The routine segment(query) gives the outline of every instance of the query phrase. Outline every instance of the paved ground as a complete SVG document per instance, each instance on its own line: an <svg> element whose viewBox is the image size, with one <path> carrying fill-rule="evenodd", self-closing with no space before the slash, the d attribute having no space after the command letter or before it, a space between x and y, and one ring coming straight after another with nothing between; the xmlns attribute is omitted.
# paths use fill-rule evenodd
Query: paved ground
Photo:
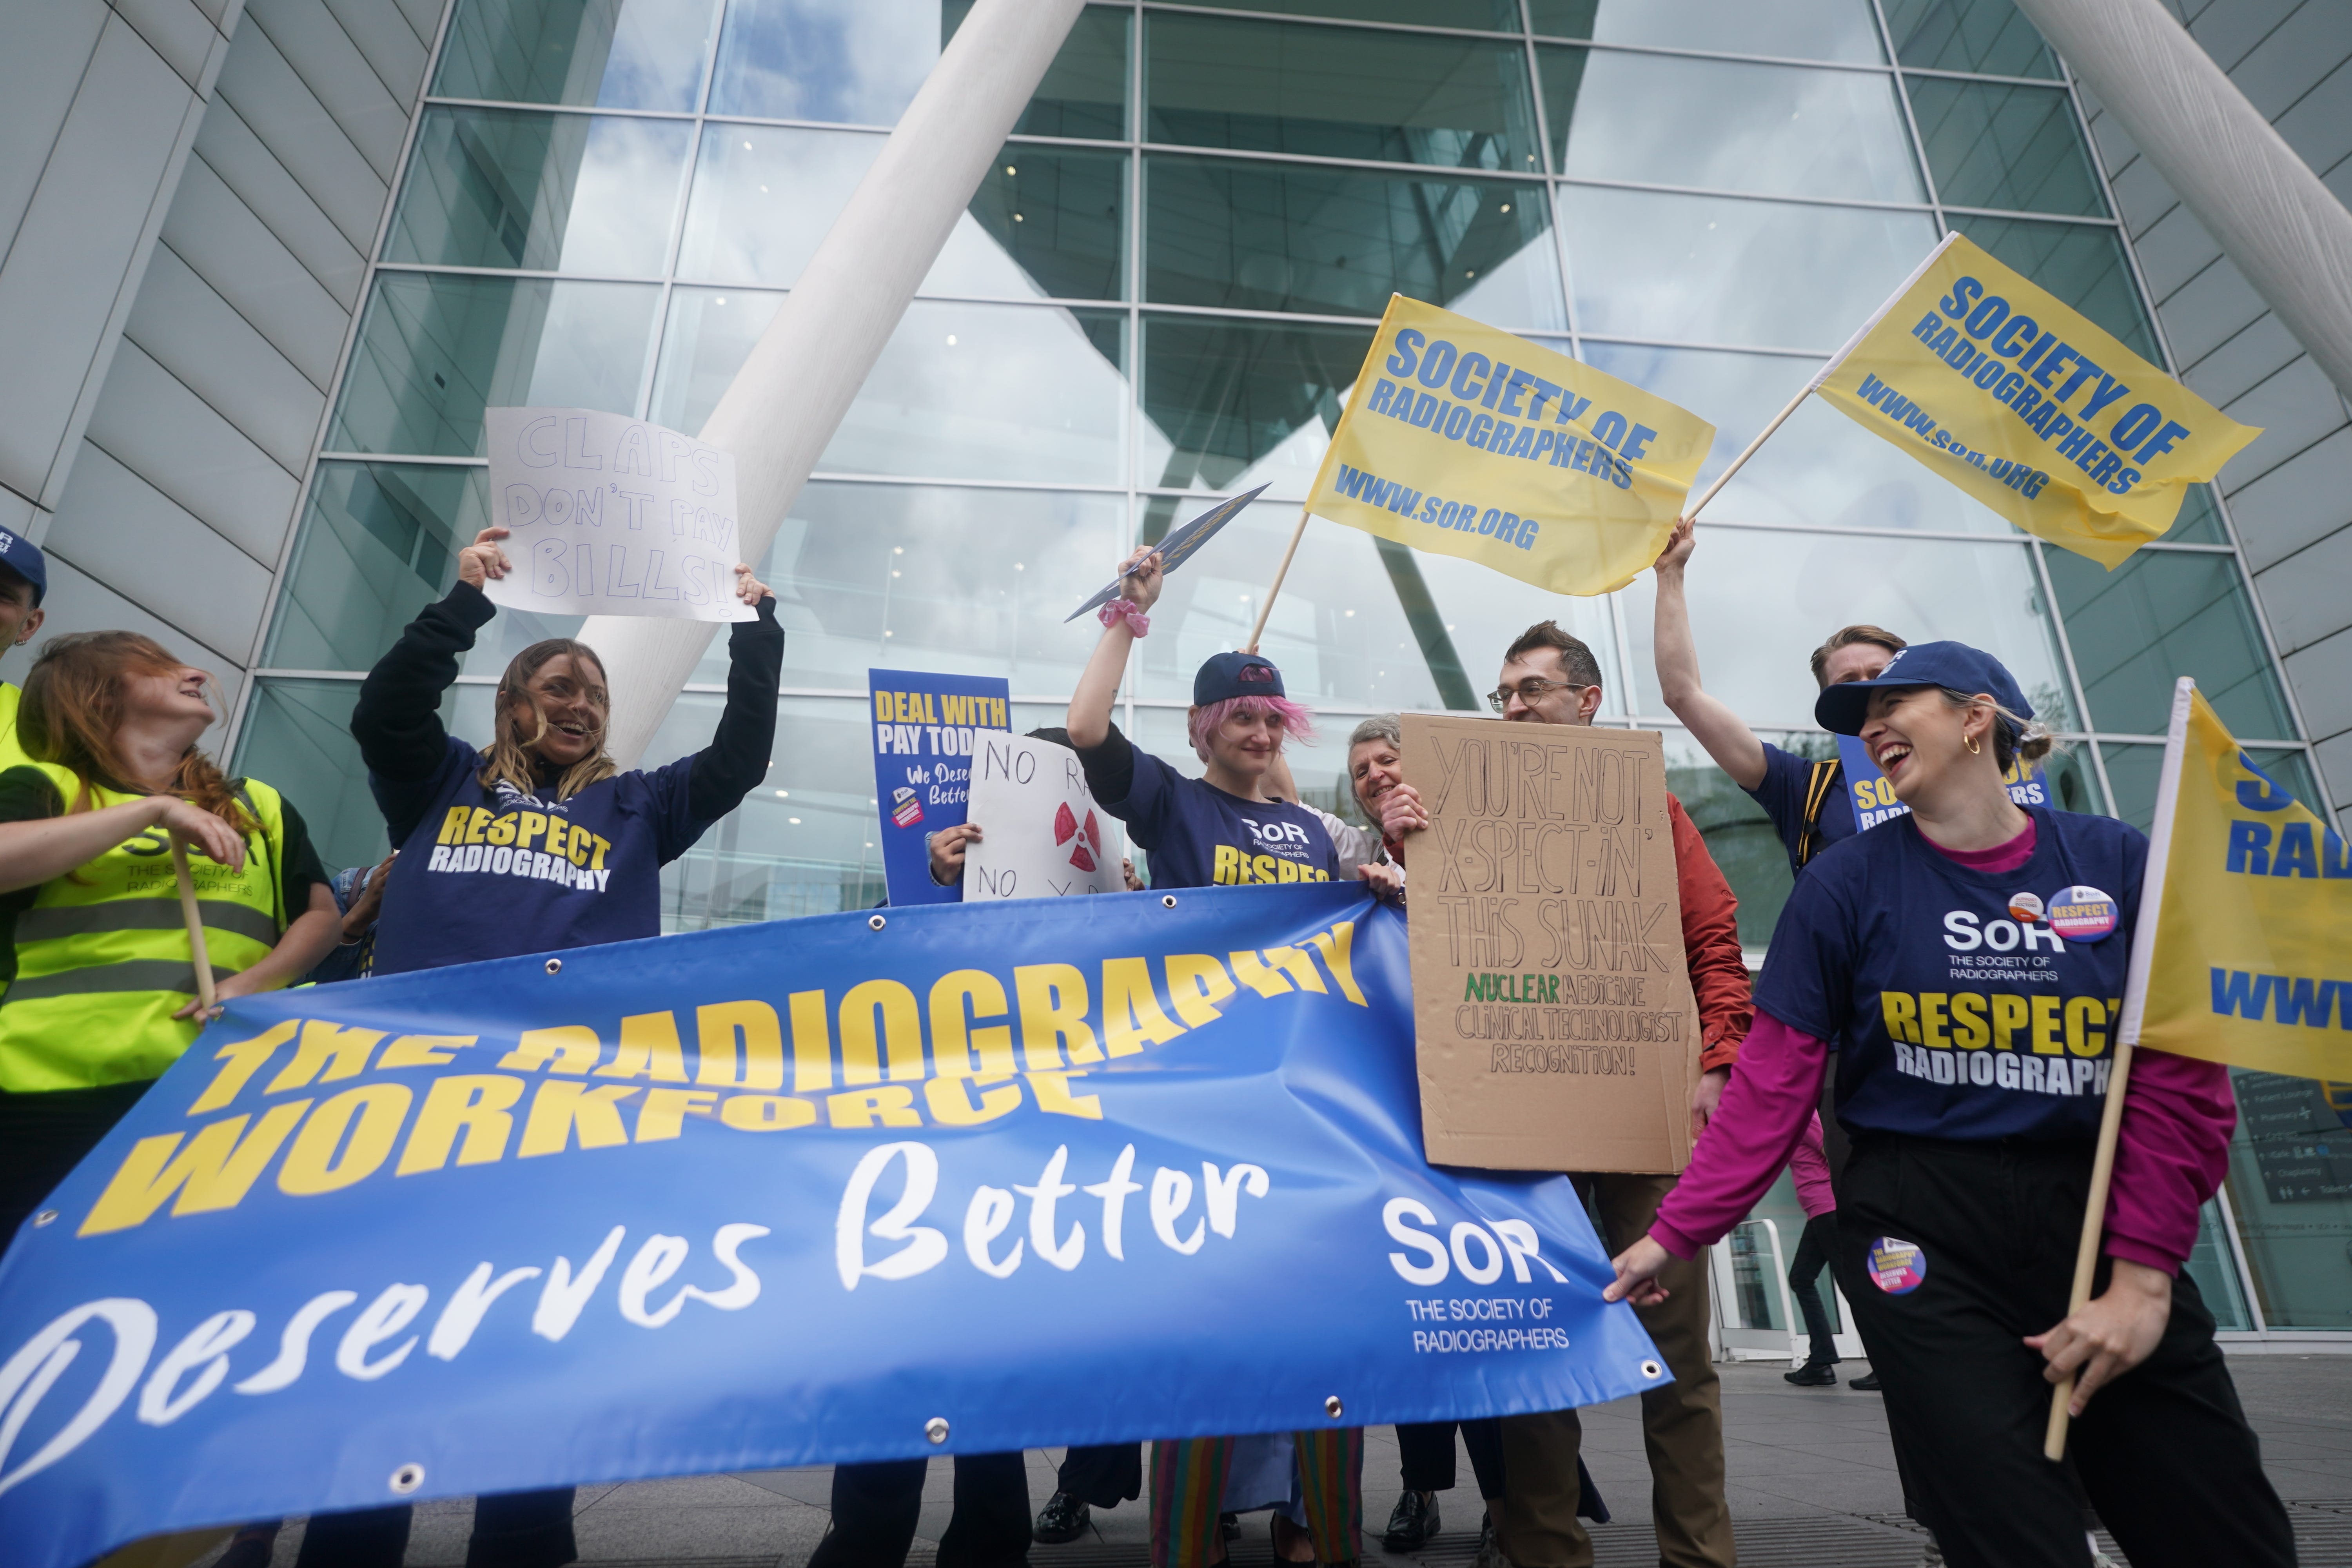
<svg viewBox="0 0 2352 1568"><path fill-rule="evenodd" d="M1727 1470L1742 1561L1752 1568L1906 1568L1919 1561L1921 1539L1906 1526L1878 1397L1844 1389L1796 1389L1782 1382L1780 1367L1750 1363L1724 1367ZM576 1526L583 1563L686 1568L799 1568L825 1530L829 1471L812 1469L723 1475L581 1489ZM2305 1568L2352 1565L2352 1356L2233 1357L2239 1388L2263 1441L2267 1467L2295 1517ZM1657 1562L1647 1519L1647 1475L1635 1403L1628 1400L1586 1411L1586 1461L1617 1520L1595 1532L1601 1568L1629 1568ZM1096 1515L1096 1535L1074 1546L1034 1550L1034 1568L1141 1568L1146 1511L1139 1502ZM421 1506L406 1561L410 1565L462 1565L471 1505L460 1502ZM1462 1488L1442 1497L1445 1531L1418 1559L1424 1568L1463 1568L1475 1548L1479 1512L1465 1457L1459 1466ZM1381 1427L1369 1434L1365 1489L1369 1529L1376 1532L1398 1494L1393 1434ZM932 1465L914 1561L926 1563L948 1518L949 1460ZM1266 1561L1265 1515L1250 1518L1238 1568ZM1054 1488L1047 1456L1030 1455L1032 1504L1042 1505ZM291 1568L300 1538L299 1522L280 1535L274 1568ZM1368 1541L1370 1561L1396 1563Z"/></svg>

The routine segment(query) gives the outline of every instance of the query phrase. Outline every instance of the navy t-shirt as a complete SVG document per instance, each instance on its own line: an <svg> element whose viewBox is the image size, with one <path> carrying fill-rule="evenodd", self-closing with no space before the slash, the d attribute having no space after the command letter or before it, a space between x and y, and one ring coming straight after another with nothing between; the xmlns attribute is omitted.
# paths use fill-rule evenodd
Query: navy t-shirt
<svg viewBox="0 0 2352 1568"><path fill-rule="evenodd" d="M1797 857L1805 830L1805 805L1814 763L1768 742L1763 745L1766 765L1763 779L1747 793L1768 813L1789 854L1792 871L1801 872L1804 868ZM1843 786L1843 779L1833 777L1816 819L1815 859L1831 845L1854 837L1858 830L1851 795Z"/></svg>
<svg viewBox="0 0 2352 1568"><path fill-rule="evenodd" d="M1331 880L1339 874L1338 855L1323 823L1312 810L1286 802L1251 802L1180 773L1165 762L1137 748L1114 731L1107 744L1080 754L1099 804L1126 824L1134 841L1148 851L1151 887L1157 889ZM1123 793L1115 798L1103 787L1118 784L1118 749L1125 748L1132 767Z"/></svg>
<svg viewBox="0 0 2352 1568"><path fill-rule="evenodd" d="M2090 1138L2097 1132L2147 850L2140 831L2115 819L2028 807L2038 832L2032 859L2011 871L1990 874L1961 866L1928 844L1908 815L1818 854L1785 905L1755 989L1756 1006L1793 1029L1826 1040L1836 1054L1836 1115L1850 1131L1878 1131L1958 1140ZM2085 900L2059 895L2084 887L2107 895L2114 927L2095 941L2061 935L2052 925L2080 926Z"/></svg>
<svg viewBox="0 0 2352 1568"><path fill-rule="evenodd" d="M658 769L619 773L559 803L551 795L525 794L504 781L487 790L478 781L483 755L465 741L449 736L444 762L429 781L391 788L371 777L399 858L393 862L377 931L373 973L383 974L659 935L659 868L690 847L711 824L693 819L688 805L691 755Z"/></svg>

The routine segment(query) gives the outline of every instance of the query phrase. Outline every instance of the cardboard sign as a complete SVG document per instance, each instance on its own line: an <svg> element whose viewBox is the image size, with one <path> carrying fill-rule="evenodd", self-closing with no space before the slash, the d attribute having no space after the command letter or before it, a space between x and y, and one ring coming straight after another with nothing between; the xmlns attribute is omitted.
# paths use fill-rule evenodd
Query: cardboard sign
<svg viewBox="0 0 2352 1568"><path fill-rule="evenodd" d="M735 595L732 568L740 558L734 458L730 454L660 426L614 414L573 408L495 407L486 410L491 518L510 531L503 545L516 571L487 586L487 596L502 606L555 615L606 614L720 621L751 620L756 613Z"/></svg>
<svg viewBox="0 0 2352 1568"><path fill-rule="evenodd" d="M1260 496L1268 486L1264 485L1226 500L1176 529L1153 548L1160 554L1162 576L1176 570L1229 521ZM1066 618L1066 624L1120 595L1126 579L1120 576L1097 592Z"/></svg>
<svg viewBox="0 0 2352 1568"><path fill-rule="evenodd" d="M1703 1042L1682 945L1681 913L1662 742L1659 732L1404 715L1403 771L1429 809L1433 826L1408 840L1410 944L1425 1155L1434 1164L1567 1172L1679 1173L1690 1157L1689 1100Z"/></svg>
<svg viewBox="0 0 2352 1568"><path fill-rule="evenodd" d="M965 902L1123 891L1121 826L1094 802L1076 751L1050 742L1016 736L983 736L971 762L968 821L979 825L984 837L967 848L962 896Z"/></svg>
<svg viewBox="0 0 2352 1568"><path fill-rule="evenodd" d="M1009 729L1009 683L1003 679L880 669L868 669L879 829L889 901L895 907L960 900L960 886L939 886L930 877L928 844L936 832L967 821L971 760L984 739Z"/></svg>
<svg viewBox="0 0 2352 1568"><path fill-rule="evenodd" d="M1860 830L1868 830L1908 813L1910 808L1896 799L1891 781L1881 771L1858 736L1837 736L1843 776ZM2004 774L2004 783L2013 802L2021 806L2050 805L2051 795L2041 763L2017 760Z"/></svg>

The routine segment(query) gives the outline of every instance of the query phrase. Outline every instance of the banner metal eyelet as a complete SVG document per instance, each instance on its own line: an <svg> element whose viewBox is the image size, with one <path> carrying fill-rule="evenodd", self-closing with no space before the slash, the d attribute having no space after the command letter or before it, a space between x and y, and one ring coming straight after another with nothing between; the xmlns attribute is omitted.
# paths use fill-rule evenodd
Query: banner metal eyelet
<svg viewBox="0 0 2352 1568"><path fill-rule="evenodd" d="M562 966L561 958L550 957L545 963L545 972L551 976L560 973Z"/></svg>
<svg viewBox="0 0 2352 1568"><path fill-rule="evenodd" d="M868 922L869 928L876 931L883 930L887 924L886 918L877 912L870 917Z"/></svg>

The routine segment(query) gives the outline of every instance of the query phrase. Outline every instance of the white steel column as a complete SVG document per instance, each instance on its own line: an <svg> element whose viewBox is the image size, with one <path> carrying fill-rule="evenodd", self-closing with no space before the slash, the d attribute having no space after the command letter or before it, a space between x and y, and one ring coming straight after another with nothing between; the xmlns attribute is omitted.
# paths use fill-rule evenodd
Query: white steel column
<svg viewBox="0 0 2352 1568"><path fill-rule="evenodd" d="M2352 216L2159 0L2015 0L2018 6L2128 132L2141 150L2342 394L2352 396Z"/></svg>
<svg viewBox="0 0 2352 1568"><path fill-rule="evenodd" d="M734 452L737 461L740 559L758 563L906 309L1052 61L1086 0L978 0L699 434L705 442ZM614 703L609 749L623 767L634 766L709 646L716 623L598 615L588 619L579 636L605 659Z"/></svg>

